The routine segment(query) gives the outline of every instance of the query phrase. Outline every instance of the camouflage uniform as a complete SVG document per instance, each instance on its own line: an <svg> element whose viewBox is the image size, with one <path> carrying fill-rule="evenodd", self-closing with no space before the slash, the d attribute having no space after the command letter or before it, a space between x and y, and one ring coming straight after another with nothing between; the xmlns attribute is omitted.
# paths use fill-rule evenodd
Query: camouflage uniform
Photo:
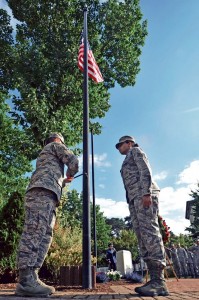
<svg viewBox="0 0 199 300"><path fill-rule="evenodd" d="M133 228L137 236L140 250L140 253L144 260L146 262L150 260L158 262L164 266L166 265L166 260L164 247L159 227L158 220L158 202L159 188L152 181L151 169L147 158L144 152L138 147L133 147L127 154L122 166L121 170L121 174L127 194L127 201L129 205L129 208L133 226ZM143 208L142 200L142 196L151 194L152 198L152 205L148 208Z"/></svg>
<svg viewBox="0 0 199 300"><path fill-rule="evenodd" d="M22 234L18 252L18 265L19 269L26 269L27 267L40 268L42 265L51 243L54 224L55 222L56 207L60 200L62 189L62 185L64 177L64 165L67 165L71 176L74 176L78 170L78 162L77 158L64 144L53 142L46 145L41 152L37 160L35 172L32 175L29 186L28 186L25 198L25 222L24 229Z"/></svg>
<svg viewBox="0 0 199 300"><path fill-rule="evenodd" d="M182 272L180 262L178 257L177 250L176 248L171 248L171 257L173 264L174 269L178 278L181 278L182 274Z"/></svg>
<svg viewBox="0 0 199 300"><path fill-rule="evenodd" d="M187 253L188 258L187 262L188 268L188 275L192 277L193 278L197 277L196 276L194 268L194 256L193 252L192 252L187 249L185 249Z"/></svg>
<svg viewBox="0 0 199 300"><path fill-rule="evenodd" d="M181 267L182 272L182 276L186 278L188 275L188 268L187 266L188 256L185 249L179 246L177 248L177 252Z"/></svg>
<svg viewBox="0 0 199 300"><path fill-rule="evenodd" d="M199 277L199 240L198 240L196 245L194 245L188 249L193 252L194 258L193 256L194 266L196 277Z"/></svg>
<svg viewBox="0 0 199 300"><path fill-rule="evenodd" d="M164 277L164 268L166 265L166 256L163 242L159 227L158 218L159 208L158 204L159 188L156 184L152 182L152 178L151 169L147 157L140 147L136 144L134 138L129 136L122 136L116 146L116 148L119 149L120 153L127 155L123 162L121 170L121 174L126 192L126 196L132 221L133 228L137 236L141 255L146 263L150 274L150 281L140 287L135 287L135 292L141 295L154 297L155 296L167 296L169 294ZM143 207L148 205L148 207Z"/></svg>

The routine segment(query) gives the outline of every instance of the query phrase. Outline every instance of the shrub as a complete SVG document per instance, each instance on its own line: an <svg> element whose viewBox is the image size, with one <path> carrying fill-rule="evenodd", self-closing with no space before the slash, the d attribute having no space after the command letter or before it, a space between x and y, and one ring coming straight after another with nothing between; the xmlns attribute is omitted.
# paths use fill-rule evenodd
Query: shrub
<svg viewBox="0 0 199 300"><path fill-rule="evenodd" d="M11 195L7 203L1 211L0 218L0 272L1 278L4 273L7 274L13 274L16 270L16 259L19 240L23 229L24 213L23 197L19 192L15 192L11 194Z"/></svg>
<svg viewBox="0 0 199 300"><path fill-rule="evenodd" d="M53 241L44 264L51 270L51 271L55 277L56 278L58 278L59 272L61 266L75 265L79 265L82 264L82 232L80 228L75 226L72 230L70 227L66 228L62 228L57 224L55 228L54 233Z"/></svg>

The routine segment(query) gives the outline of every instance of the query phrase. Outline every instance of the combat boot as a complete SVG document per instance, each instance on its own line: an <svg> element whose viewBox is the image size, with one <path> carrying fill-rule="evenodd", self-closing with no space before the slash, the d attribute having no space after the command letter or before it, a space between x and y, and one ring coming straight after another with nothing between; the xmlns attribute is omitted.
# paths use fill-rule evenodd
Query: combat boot
<svg viewBox="0 0 199 300"><path fill-rule="evenodd" d="M165 281L164 276L164 266L158 262L150 262L149 273L150 271L151 280L146 284L138 289L134 290L137 292L141 295L144 296L149 296L153 297L158 296L168 296L169 294Z"/></svg>
<svg viewBox="0 0 199 300"><path fill-rule="evenodd" d="M39 297L47 297L52 294L52 289L49 287L41 285L34 277L32 268L28 268L24 269L20 269L19 272L19 283L18 283L16 288L15 295L20 296Z"/></svg>
<svg viewBox="0 0 199 300"><path fill-rule="evenodd" d="M40 279L38 274L39 272L39 268L33 268L33 276L38 283L42 286L49 288L51 290L51 294L55 293L55 288L51 286L47 285L41 280Z"/></svg>

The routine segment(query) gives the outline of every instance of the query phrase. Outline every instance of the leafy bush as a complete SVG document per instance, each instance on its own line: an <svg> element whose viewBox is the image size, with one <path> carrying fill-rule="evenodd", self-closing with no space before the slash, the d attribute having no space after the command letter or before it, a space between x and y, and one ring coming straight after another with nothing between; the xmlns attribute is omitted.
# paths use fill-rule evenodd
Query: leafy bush
<svg viewBox="0 0 199 300"><path fill-rule="evenodd" d="M72 229L69 227L62 228L58 223L55 228L54 233L53 241L45 261L46 266L52 271L53 275L57 278L59 274L60 267L63 266L74 265L78 265L82 264L82 232L80 228L79 227L75 227Z"/></svg>
<svg viewBox="0 0 199 300"><path fill-rule="evenodd" d="M19 192L14 192L10 197L7 203L3 208L0 214L0 275L14 273L16 270L16 259L19 240L23 229L24 213L23 197Z"/></svg>

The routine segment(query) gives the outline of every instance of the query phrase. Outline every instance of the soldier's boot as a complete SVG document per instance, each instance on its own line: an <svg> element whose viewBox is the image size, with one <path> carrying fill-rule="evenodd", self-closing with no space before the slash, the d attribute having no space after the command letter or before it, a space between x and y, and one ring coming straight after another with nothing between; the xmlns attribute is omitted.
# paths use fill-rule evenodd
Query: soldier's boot
<svg viewBox="0 0 199 300"><path fill-rule="evenodd" d="M39 268L33 268L33 276L38 283L42 286L49 288L51 290L51 294L55 293L55 288L51 286L47 285L41 280L40 279L38 274L39 272Z"/></svg>
<svg viewBox="0 0 199 300"><path fill-rule="evenodd" d="M25 269L20 269L19 272L19 282L17 285L15 293L18 296L41 297L47 297L52 294L52 289L49 287L41 285L34 277L32 268L27 268Z"/></svg>
<svg viewBox="0 0 199 300"><path fill-rule="evenodd" d="M146 285L142 287L139 288L139 294L143 296L149 296L153 297L158 296L168 296L169 294L165 281L164 276L164 266L161 264L157 262L151 262L149 271L151 276L151 278L150 282Z"/></svg>

